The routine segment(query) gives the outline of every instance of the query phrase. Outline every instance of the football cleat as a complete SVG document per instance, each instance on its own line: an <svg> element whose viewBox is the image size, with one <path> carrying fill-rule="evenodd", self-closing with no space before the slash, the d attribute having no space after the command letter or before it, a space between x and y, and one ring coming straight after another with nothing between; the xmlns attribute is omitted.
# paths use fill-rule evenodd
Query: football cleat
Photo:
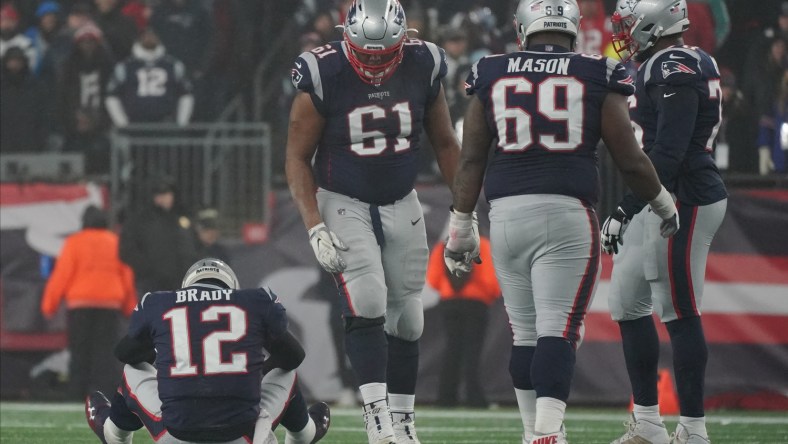
<svg viewBox="0 0 788 444"><path fill-rule="evenodd" d="M416 433L414 413L406 413L394 416L403 416L403 419L397 421L393 421L393 428L395 435L396 442L399 444L421 444Z"/></svg>
<svg viewBox="0 0 788 444"><path fill-rule="evenodd" d="M623 423L627 429L625 433L617 439L611 442L611 444L669 444L670 440L667 430L662 422L658 424L644 420L637 420L632 413L631 420Z"/></svg>
<svg viewBox="0 0 788 444"><path fill-rule="evenodd" d="M363 405L364 411L364 415L365 426L368 437L369 444L397 444L392 424L392 419L388 405L384 399L379 401Z"/></svg>
<svg viewBox="0 0 788 444"><path fill-rule="evenodd" d="M315 435L310 444L313 444L319 441L325 436L330 426L331 416L329 407L325 402L320 402L309 407L308 412L309 415L312 419L315 425Z"/></svg>
<svg viewBox="0 0 788 444"><path fill-rule="evenodd" d="M109 416L111 408L111 403L103 393L99 391L95 391L87 396L85 402L85 414L88 424L92 430L98 437L102 444L107 444L104 435L104 424Z"/></svg>
<svg viewBox="0 0 788 444"><path fill-rule="evenodd" d="M529 444L568 444L565 429L562 423L560 430L556 432L544 435L534 435Z"/></svg>
<svg viewBox="0 0 788 444"><path fill-rule="evenodd" d="M676 432L671 436L670 444L711 444L710 440L706 437L700 435L694 434L690 434L686 427L680 423L677 426Z"/></svg>

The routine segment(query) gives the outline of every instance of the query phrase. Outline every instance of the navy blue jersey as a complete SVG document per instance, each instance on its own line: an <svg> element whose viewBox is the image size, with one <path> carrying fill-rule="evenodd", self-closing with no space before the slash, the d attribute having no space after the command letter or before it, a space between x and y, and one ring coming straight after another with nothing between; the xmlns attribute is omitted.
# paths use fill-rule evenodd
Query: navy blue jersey
<svg viewBox="0 0 788 444"><path fill-rule="evenodd" d="M132 314L128 336L136 339L151 338L155 347L158 388L161 401L163 422L166 427L183 431L201 431L224 428L255 420L259 412L260 390L265 344L287 332L287 320L284 308L274 294L262 289L230 290L204 283L198 283L193 286L174 291L147 293Z"/></svg>
<svg viewBox="0 0 788 444"><path fill-rule="evenodd" d="M718 169L712 156L721 122L721 103L722 97L719 71L715 60L701 49L687 46L674 46L658 52L641 65L637 75L635 100L630 102L631 116L642 132L644 149L652 161L663 185L683 203L693 205L707 205L726 198L727 192ZM631 195L625 199L622 209L629 215L639 212L646 204Z"/></svg>
<svg viewBox="0 0 788 444"><path fill-rule="evenodd" d="M317 183L322 188L374 204L389 204L404 197L412 190L419 167L420 139L426 110L439 93L442 78L446 75L447 68L444 51L432 43L409 38L404 44L404 57L392 77L379 86L370 85L361 80L348 61L345 42L334 42L302 54L296 59L292 71L292 82L297 89L309 93L316 108L326 120L317 151L315 166Z"/></svg>
<svg viewBox="0 0 788 444"><path fill-rule="evenodd" d="M475 64L468 77L466 88L467 94L475 94L484 105L486 121L497 142L497 147L487 169L484 192L489 200L507 196L527 194L557 194L575 197L593 205L597 202L599 193L598 157L596 148L601 136L601 108L608 92L630 95L634 93L634 82L622 65L609 58L574 53L554 45L541 45L535 50L485 57Z"/></svg>
<svg viewBox="0 0 788 444"><path fill-rule="evenodd" d="M117 65L108 85L107 95L119 97L130 122L152 122L175 121L178 100L182 95L191 94L192 86L185 73L184 64L167 54L157 59L148 61L132 57Z"/></svg>

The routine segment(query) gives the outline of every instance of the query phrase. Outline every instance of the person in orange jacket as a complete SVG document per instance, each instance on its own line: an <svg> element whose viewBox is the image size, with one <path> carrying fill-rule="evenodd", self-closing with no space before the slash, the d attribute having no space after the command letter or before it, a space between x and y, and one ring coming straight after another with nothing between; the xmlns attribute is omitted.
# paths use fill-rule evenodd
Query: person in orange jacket
<svg viewBox="0 0 788 444"><path fill-rule="evenodd" d="M489 239L482 236L480 240L480 256L482 263L473 265L471 272L459 277L452 275L445 266L443 257L444 243L440 242L434 246L429 262L427 273L427 284L439 292L441 299L438 308L442 314L444 329L446 336L446 348L439 379L438 405L453 406L458 404L457 393L462 379L465 383L465 404L474 407L487 407L487 402L480 379L479 368L487 325L488 309L501 294L493 265Z"/></svg>
<svg viewBox="0 0 788 444"><path fill-rule="evenodd" d="M113 346L119 337L120 314L129 317L137 302L133 273L130 267L119 259L118 236L108 229L107 215L94 205L84 211L82 218L83 229L66 239L51 276L47 283L41 303L41 311L45 318L53 318L64 298L67 309L67 325L68 345L71 357L69 367L69 396L81 400L94 389L111 389L115 384L120 368L112 357Z"/></svg>

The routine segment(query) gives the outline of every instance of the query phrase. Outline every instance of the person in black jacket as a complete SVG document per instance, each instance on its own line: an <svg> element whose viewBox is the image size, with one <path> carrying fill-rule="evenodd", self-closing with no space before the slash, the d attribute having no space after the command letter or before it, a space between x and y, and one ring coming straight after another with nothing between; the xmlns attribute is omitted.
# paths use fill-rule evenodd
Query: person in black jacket
<svg viewBox="0 0 788 444"><path fill-rule="evenodd" d="M44 150L47 131L48 100L43 85L30 72L28 60L23 50L18 47L12 47L7 50L5 55L2 59L2 75L0 79L1 110L2 116L0 130L0 145L3 153L14 152L39 152Z"/></svg>
<svg viewBox="0 0 788 444"><path fill-rule="evenodd" d="M151 199L150 204L138 212L131 215L125 223L121 234L120 249L122 260L131 266L135 273L137 290L140 295L153 290L171 290L179 288L179 278L198 257L194 240L196 236L190 219L179 212L176 206L176 189L174 179L164 176L154 181L151 187Z"/></svg>

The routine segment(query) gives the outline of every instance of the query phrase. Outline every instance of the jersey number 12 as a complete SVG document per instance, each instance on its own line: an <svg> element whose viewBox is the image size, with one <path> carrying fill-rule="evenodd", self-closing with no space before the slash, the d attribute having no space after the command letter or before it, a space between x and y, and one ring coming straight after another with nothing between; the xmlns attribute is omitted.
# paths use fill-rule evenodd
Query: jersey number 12
<svg viewBox="0 0 788 444"><path fill-rule="evenodd" d="M228 329L213 331L204 338L201 345L202 353L203 375L211 375L231 373L247 373L247 356L245 352L231 353L229 362L222 361L221 345L225 342L236 342L242 339L246 334L246 312L241 308L234 306L211 306L201 312L200 319L202 323L209 323L219 321L221 316L226 316ZM195 376L199 374L198 367L192 362L191 343L191 333L189 328L188 307L180 307L167 311L162 318L170 322L172 350L175 363L170 369L170 377Z"/></svg>

